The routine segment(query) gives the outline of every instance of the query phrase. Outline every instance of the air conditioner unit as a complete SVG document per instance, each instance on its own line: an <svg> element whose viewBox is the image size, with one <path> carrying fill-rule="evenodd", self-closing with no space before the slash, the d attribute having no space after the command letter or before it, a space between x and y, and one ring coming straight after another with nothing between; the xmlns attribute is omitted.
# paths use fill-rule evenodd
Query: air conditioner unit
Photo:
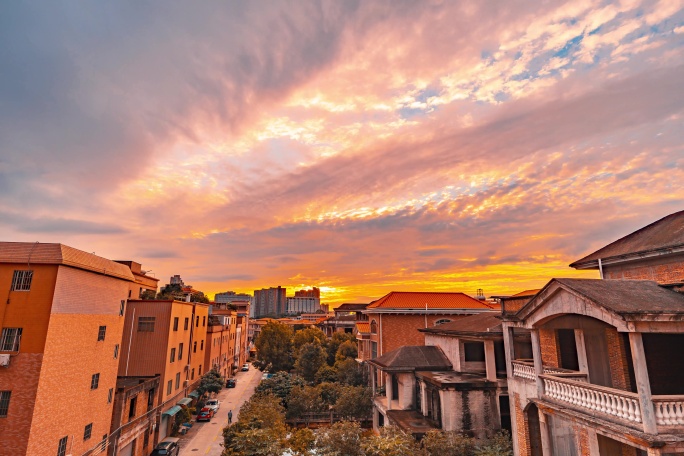
<svg viewBox="0 0 684 456"><path fill-rule="evenodd" d="M7 367L10 365L10 355L8 354L0 354L0 366Z"/></svg>

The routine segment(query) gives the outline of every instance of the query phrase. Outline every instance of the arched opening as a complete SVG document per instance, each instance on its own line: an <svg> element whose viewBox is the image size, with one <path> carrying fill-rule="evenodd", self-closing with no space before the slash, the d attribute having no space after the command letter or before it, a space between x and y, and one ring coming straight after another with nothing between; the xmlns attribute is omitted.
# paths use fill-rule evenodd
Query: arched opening
<svg viewBox="0 0 684 456"><path fill-rule="evenodd" d="M536 405L532 403L527 408L525 412L527 420L531 456L542 456L541 428L538 409Z"/></svg>

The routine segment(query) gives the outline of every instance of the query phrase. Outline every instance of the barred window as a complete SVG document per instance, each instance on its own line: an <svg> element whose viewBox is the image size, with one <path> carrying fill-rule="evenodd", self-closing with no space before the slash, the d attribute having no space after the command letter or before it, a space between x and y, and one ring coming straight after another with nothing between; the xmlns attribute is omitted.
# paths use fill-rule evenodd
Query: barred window
<svg viewBox="0 0 684 456"><path fill-rule="evenodd" d="M89 423L91 424L86 425L84 430L84 434L83 441L88 440L91 438L92 432L93 423Z"/></svg>
<svg viewBox="0 0 684 456"><path fill-rule="evenodd" d="M31 283L32 282L33 270L15 270L13 274L12 286L11 291L30 291Z"/></svg>
<svg viewBox="0 0 684 456"><path fill-rule="evenodd" d="M112 403L113 395L113 388L110 388L108 394L108 403Z"/></svg>
<svg viewBox="0 0 684 456"><path fill-rule="evenodd" d="M176 352L176 348L171 348L170 355L170 363L173 363L175 360Z"/></svg>
<svg viewBox="0 0 684 456"><path fill-rule="evenodd" d="M57 456L66 456L67 445L68 441L68 436L65 436L59 440L58 447Z"/></svg>
<svg viewBox="0 0 684 456"><path fill-rule="evenodd" d="M106 330L106 326L99 326L98 335L97 341L103 341L105 340Z"/></svg>
<svg viewBox="0 0 684 456"><path fill-rule="evenodd" d="M11 394L11 391L0 391L0 417L7 417Z"/></svg>
<svg viewBox="0 0 684 456"><path fill-rule="evenodd" d="M0 351L12 351L16 352L19 351L21 338L23 330L23 328L3 328L2 333L0 337Z"/></svg>
<svg viewBox="0 0 684 456"><path fill-rule="evenodd" d="M139 317L138 320L138 331L141 332L154 332L155 321L155 317Z"/></svg>
<svg viewBox="0 0 684 456"><path fill-rule="evenodd" d="M97 389L99 386L99 378L100 374L98 372L97 374L93 374L91 378L91 390Z"/></svg>

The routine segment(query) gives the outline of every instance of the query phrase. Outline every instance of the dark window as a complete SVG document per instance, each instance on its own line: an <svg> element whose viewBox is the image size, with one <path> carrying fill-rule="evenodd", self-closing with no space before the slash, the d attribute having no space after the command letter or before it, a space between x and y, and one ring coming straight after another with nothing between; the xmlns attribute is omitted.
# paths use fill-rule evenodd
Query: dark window
<svg viewBox="0 0 684 456"><path fill-rule="evenodd" d="M99 326L98 335L97 341L103 341L105 340L106 330L106 326Z"/></svg>
<svg viewBox="0 0 684 456"><path fill-rule="evenodd" d="M108 394L108 403L111 403L113 398L113 388L110 388Z"/></svg>
<svg viewBox="0 0 684 456"><path fill-rule="evenodd" d="M435 326L446 323L453 321L449 319L440 319L435 322Z"/></svg>
<svg viewBox="0 0 684 456"><path fill-rule="evenodd" d="M148 392L147 406L147 410L149 411L153 408L154 404L154 399L155 389L153 388L151 388Z"/></svg>
<svg viewBox="0 0 684 456"><path fill-rule="evenodd" d="M11 291L30 291L33 273L33 270L14 270Z"/></svg>
<svg viewBox="0 0 684 456"><path fill-rule="evenodd" d="M391 378L392 391L392 395L391 399L394 400L398 400L399 398L399 389L398 376L392 373Z"/></svg>
<svg viewBox="0 0 684 456"><path fill-rule="evenodd" d="M465 362L485 362L485 351L483 342L466 342L464 344Z"/></svg>
<svg viewBox="0 0 684 456"><path fill-rule="evenodd" d="M184 330L188 330L189 326L189 318L186 317L184 320Z"/></svg>
<svg viewBox="0 0 684 456"><path fill-rule="evenodd" d="M155 317L139 317L138 320L138 331L141 332L154 332L155 321Z"/></svg>
<svg viewBox="0 0 684 456"><path fill-rule="evenodd" d="M11 394L11 391L0 391L0 417L7 417Z"/></svg>
<svg viewBox="0 0 684 456"><path fill-rule="evenodd" d="M201 340L200 343L200 350L203 350L204 346L204 340Z"/></svg>
<svg viewBox="0 0 684 456"><path fill-rule="evenodd" d="M68 440L68 436L65 436L59 440L58 447L57 456L66 456L67 444Z"/></svg>
<svg viewBox="0 0 684 456"><path fill-rule="evenodd" d="M121 300L120 303L119 317L124 315L125 305L125 300Z"/></svg>
<svg viewBox="0 0 684 456"><path fill-rule="evenodd" d="M114 348L114 359L116 359L118 358L119 350L120 347L119 344L116 344Z"/></svg>
<svg viewBox="0 0 684 456"><path fill-rule="evenodd" d="M132 290L129 290L128 294L128 298L131 298L132 294Z"/></svg>
<svg viewBox="0 0 684 456"><path fill-rule="evenodd" d="M173 386L173 384L172 380L169 380L167 384L167 395L171 394Z"/></svg>
<svg viewBox="0 0 684 456"><path fill-rule="evenodd" d="M203 316L202 319L202 326L206 326L206 316Z"/></svg>
<svg viewBox="0 0 684 456"><path fill-rule="evenodd" d="M128 416L129 420L135 417L136 412L137 400L137 396L130 398L129 408L129 412Z"/></svg>
<svg viewBox="0 0 684 456"><path fill-rule="evenodd" d="M176 352L176 348L171 348L170 357L170 363L171 363L175 362Z"/></svg>
<svg viewBox="0 0 684 456"><path fill-rule="evenodd" d="M16 352L19 351L20 344L23 328L3 328L2 333L0 337L0 351L12 351Z"/></svg>
<svg viewBox="0 0 684 456"><path fill-rule="evenodd" d="M578 371L579 369L578 356L576 346L575 334L573 329L557 329L557 341L559 348L561 367L567 369Z"/></svg>
<svg viewBox="0 0 684 456"><path fill-rule="evenodd" d="M196 353L197 349L197 344L196 340L193 344L193 353Z"/></svg>
<svg viewBox="0 0 684 456"><path fill-rule="evenodd" d="M175 379L175 389L178 389L180 386L180 373L177 373Z"/></svg>
<svg viewBox="0 0 684 456"><path fill-rule="evenodd" d="M93 424L91 423L85 426L83 440L88 440L90 439L92 434L92 430Z"/></svg>
<svg viewBox="0 0 684 456"><path fill-rule="evenodd" d="M194 380L195 373L195 369L193 368L192 367L191 374L191 380Z"/></svg>
<svg viewBox="0 0 684 456"><path fill-rule="evenodd" d="M147 448L149 444L149 432L144 432L143 439L143 448Z"/></svg>
<svg viewBox="0 0 684 456"><path fill-rule="evenodd" d="M177 331L178 329L179 322L179 318L178 317L174 317L173 326L173 331Z"/></svg>
<svg viewBox="0 0 684 456"><path fill-rule="evenodd" d="M196 319L196 327L199 327L199 316L197 316Z"/></svg>
<svg viewBox="0 0 684 456"><path fill-rule="evenodd" d="M202 374L202 365L199 365L198 368L198 376L201 376Z"/></svg>
<svg viewBox="0 0 684 456"><path fill-rule="evenodd" d="M103 451L106 449L107 445L107 434L103 435L101 443L101 450Z"/></svg>
<svg viewBox="0 0 684 456"><path fill-rule="evenodd" d="M370 331L372 334L376 334L377 332L377 324L375 320L372 320L370 324Z"/></svg>
<svg viewBox="0 0 684 456"><path fill-rule="evenodd" d="M181 360L183 355L183 343L180 343L178 349L178 360Z"/></svg>
<svg viewBox="0 0 684 456"><path fill-rule="evenodd" d="M97 389L99 385L99 378L100 374L98 372L97 374L93 374L91 380L91 390Z"/></svg>
<svg viewBox="0 0 684 456"><path fill-rule="evenodd" d="M374 341L371 341L371 359L373 359L377 358L378 343Z"/></svg>

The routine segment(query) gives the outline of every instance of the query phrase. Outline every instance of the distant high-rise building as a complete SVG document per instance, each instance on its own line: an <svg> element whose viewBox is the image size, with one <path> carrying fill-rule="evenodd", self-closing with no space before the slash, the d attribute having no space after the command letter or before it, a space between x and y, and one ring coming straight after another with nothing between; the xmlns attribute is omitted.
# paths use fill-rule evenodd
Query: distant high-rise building
<svg viewBox="0 0 684 456"><path fill-rule="evenodd" d="M175 275L170 278L170 285L180 285L182 288L184 285L184 283L180 276L181 275Z"/></svg>
<svg viewBox="0 0 684 456"><path fill-rule="evenodd" d="M320 289L316 287L313 287L313 288L309 290L307 289L296 291L294 297L311 298L316 298L320 299Z"/></svg>
<svg viewBox="0 0 684 456"><path fill-rule="evenodd" d="M287 313L290 314L313 313L321 310L320 299L315 297L297 297L287 297Z"/></svg>
<svg viewBox="0 0 684 456"><path fill-rule="evenodd" d="M214 303L229 304L238 301L242 302L246 301L252 303L252 296L246 293L237 293L233 291L225 291L227 292L215 293Z"/></svg>
<svg viewBox="0 0 684 456"><path fill-rule="evenodd" d="M253 305L254 311L254 317L258 318L264 316L273 315L282 315L286 313L286 288L279 286L254 291Z"/></svg>

